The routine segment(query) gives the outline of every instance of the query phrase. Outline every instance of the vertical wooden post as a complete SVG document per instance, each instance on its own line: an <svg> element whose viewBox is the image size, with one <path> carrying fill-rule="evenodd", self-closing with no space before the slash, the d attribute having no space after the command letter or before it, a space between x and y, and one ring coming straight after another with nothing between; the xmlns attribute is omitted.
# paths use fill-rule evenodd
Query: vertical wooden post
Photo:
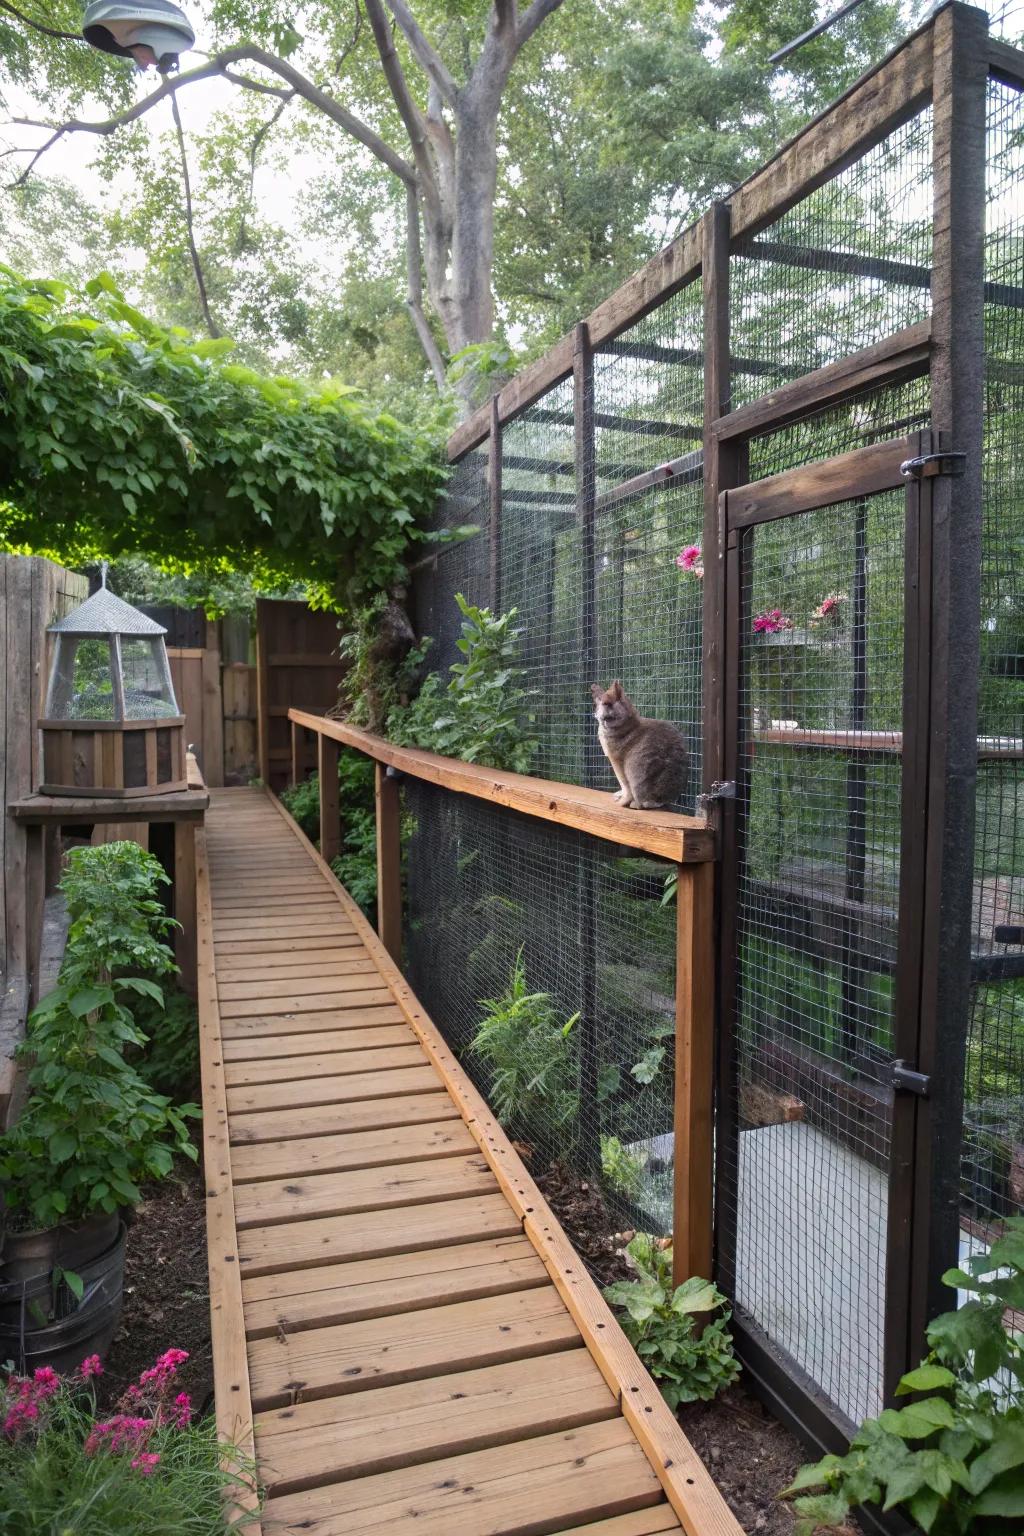
<svg viewBox="0 0 1024 1536"><path fill-rule="evenodd" d="M202 738L204 757L202 768L204 779L208 787L221 787L224 783L224 709L221 670L220 627L218 622L207 620L205 624L205 641L202 656Z"/></svg>
<svg viewBox="0 0 1024 1536"><path fill-rule="evenodd" d="M711 862L678 866L677 904L676 1035L674 1139L674 1210L673 1259L674 1281L677 1285L694 1274L710 1279L712 1267L712 1201L713 1179L715 992L714 963L714 866Z"/></svg>
<svg viewBox="0 0 1024 1536"><path fill-rule="evenodd" d="M329 864L341 853L339 786L338 770L340 749L339 743L321 731L317 734L318 754L320 852L323 859Z"/></svg>
<svg viewBox="0 0 1024 1536"><path fill-rule="evenodd" d="M489 599L493 613L501 612L502 590L501 542L502 538L502 433L498 395L494 394L491 399L488 471L489 487Z"/></svg>
<svg viewBox="0 0 1024 1536"><path fill-rule="evenodd" d="M302 774L302 755L301 728L292 720L290 726L291 758L289 783L294 786L301 782Z"/></svg>
<svg viewBox="0 0 1024 1536"><path fill-rule="evenodd" d="M42 825L26 827L25 852L26 955L30 994L33 1005L39 1001L39 973L45 898L45 864L44 831Z"/></svg>
<svg viewBox="0 0 1024 1536"><path fill-rule="evenodd" d="M180 985L190 996L195 997L197 986L197 927L195 822L178 821L174 826L173 914L180 927L175 933L174 946L176 959L180 972Z"/></svg>
<svg viewBox="0 0 1024 1536"><path fill-rule="evenodd" d="M256 606L256 643L257 723L257 741L259 777L267 788L271 787L270 753L271 749L271 724L269 712L269 685L267 620L265 611L268 600L258 598Z"/></svg>
<svg viewBox="0 0 1024 1536"><path fill-rule="evenodd" d="M402 932L400 818L400 799L397 779L387 775L386 766L377 760L375 768L378 936L395 963L401 962Z"/></svg>

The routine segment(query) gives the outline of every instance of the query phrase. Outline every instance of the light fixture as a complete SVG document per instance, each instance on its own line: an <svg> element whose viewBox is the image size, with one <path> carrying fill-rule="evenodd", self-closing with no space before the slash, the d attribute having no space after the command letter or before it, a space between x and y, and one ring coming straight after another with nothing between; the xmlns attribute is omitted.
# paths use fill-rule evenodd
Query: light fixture
<svg viewBox="0 0 1024 1536"><path fill-rule="evenodd" d="M126 3L122 0L94 0L86 7L83 20L83 36L91 46L111 54L132 59L141 70L153 65L163 74L177 69L179 54L192 48L195 42L195 34L183 10L169 0L141 0L137 3Z"/></svg>

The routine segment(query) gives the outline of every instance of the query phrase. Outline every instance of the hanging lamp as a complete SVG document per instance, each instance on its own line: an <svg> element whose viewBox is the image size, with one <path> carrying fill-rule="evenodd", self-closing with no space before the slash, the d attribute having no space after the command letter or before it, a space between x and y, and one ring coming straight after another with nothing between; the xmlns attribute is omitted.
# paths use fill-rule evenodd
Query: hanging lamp
<svg viewBox="0 0 1024 1536"><path fill-rule="evenodd" d="M91 46L116 56L133 58L139 68L144 69L152 64L163 74L177 69L179 55L195 46L195 34L183 10L169 0L141 0L137 3L126 3L122 0L93 0L86 7L83 20L83 36Z"/></svg>

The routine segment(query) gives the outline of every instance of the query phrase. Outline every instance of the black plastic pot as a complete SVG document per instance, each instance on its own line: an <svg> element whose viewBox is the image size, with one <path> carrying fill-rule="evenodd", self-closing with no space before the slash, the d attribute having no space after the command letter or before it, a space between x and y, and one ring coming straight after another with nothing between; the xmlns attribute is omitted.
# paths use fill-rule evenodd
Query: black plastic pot
<svg viewBox="0 0 1024 1536"><path fill-rule="evenodd" d="M22 1373L46 1364L63 1373L74 1369L90 1354L104 1355L112 1342L122 1308L126 1227L113 1217L114 1241L102 1252L84 1262L79 1256L85 1243L71 1247L59 1241L54 1250L59 1253L58 1267L73 1270L84 1284L80 1301L63 1280L55 1280L53 1264L43 1269L40 1258L35 1260L35 1273L12 1276L5 1260L0 1288L0 1361L11 1360ZM110 1235L110 1225L96 1225L93 1236ZM27 1268L30 1261L24 1253L17 1259L17 1266ZM50 1234L25 1234L33 1238Z"/></svg>

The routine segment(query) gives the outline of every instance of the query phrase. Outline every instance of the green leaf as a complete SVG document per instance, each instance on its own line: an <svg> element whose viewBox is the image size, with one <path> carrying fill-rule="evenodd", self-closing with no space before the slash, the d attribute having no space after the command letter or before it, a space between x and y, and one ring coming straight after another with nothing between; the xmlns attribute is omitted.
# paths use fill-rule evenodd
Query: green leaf
<svg viewBox="0 0 1024 1536"><path fill-rule="evenodd" d="M904 1395L915 1392L932 1391L955 1385L956 1379L954 1373L944 1366L926 1363L911 1371L902 1377L897 1389L897 1395Z"/></svg>
<svg viewBox="0 0 1024 1536"><path fill-rule="evenodd" d="M73 1131L69 1129L55 1132L48 1140L48 1153L55 1165L65 1162L73 1156L78 1147L78 1135Z"/></svg>

